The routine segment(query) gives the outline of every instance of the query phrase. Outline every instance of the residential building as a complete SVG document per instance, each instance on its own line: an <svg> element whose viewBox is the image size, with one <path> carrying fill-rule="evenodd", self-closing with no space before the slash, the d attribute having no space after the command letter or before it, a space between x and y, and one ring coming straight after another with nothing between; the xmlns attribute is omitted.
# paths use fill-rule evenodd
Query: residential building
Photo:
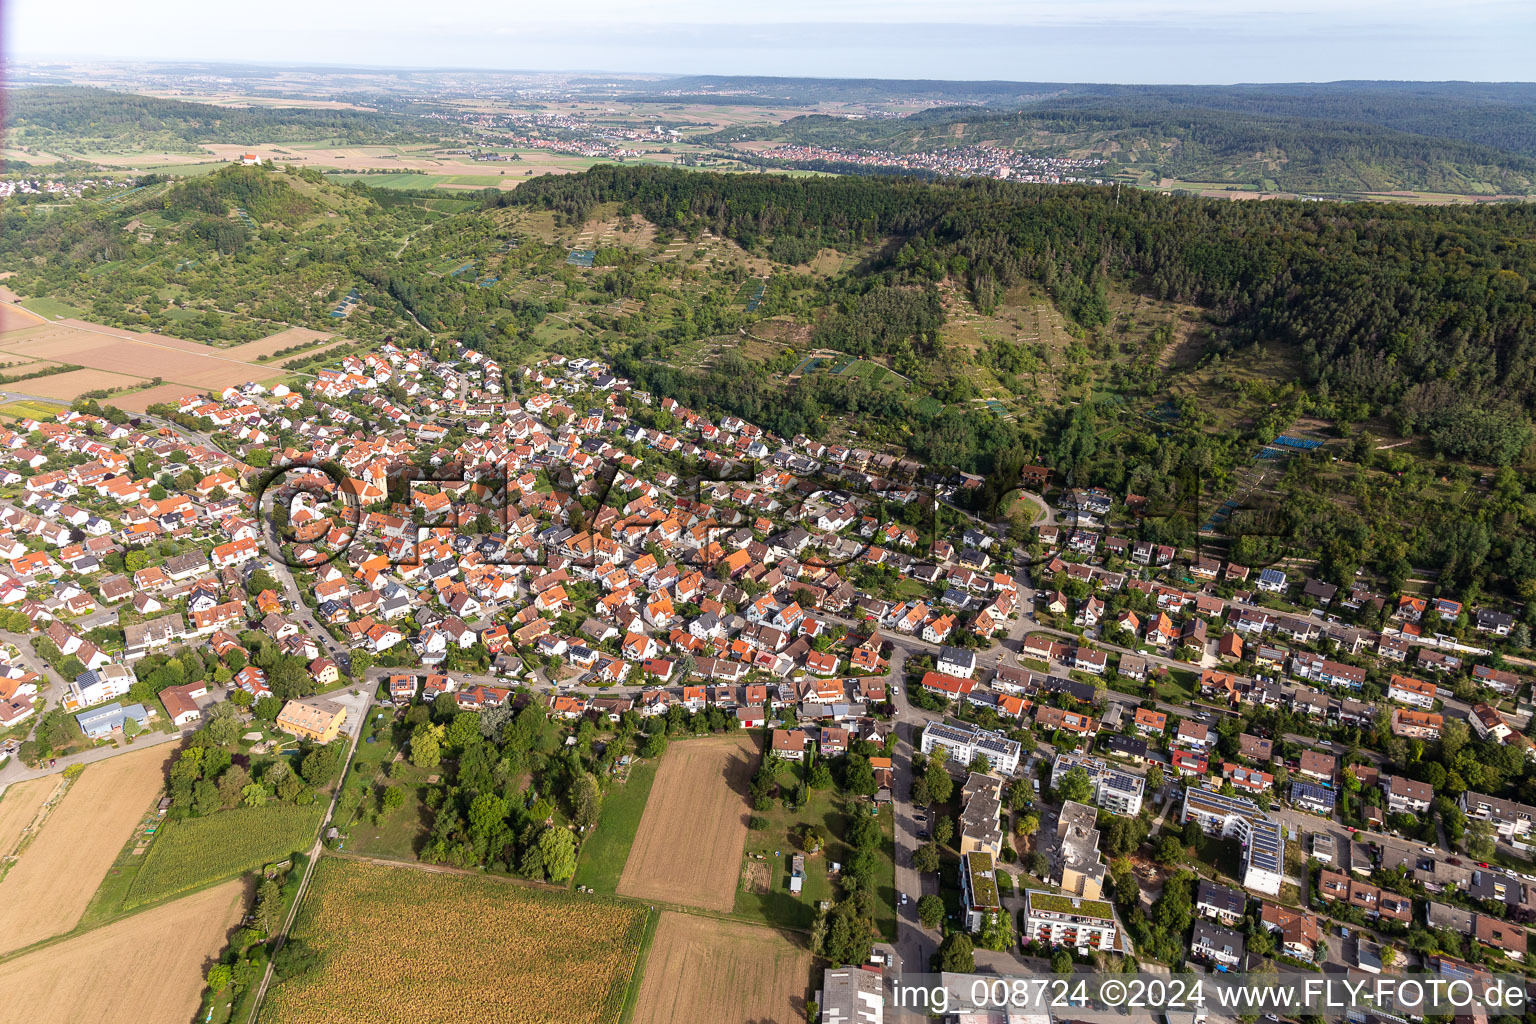
<svg viewBox="0 0 1536 1024"><path fill-rule="evenodd" d="M997 885L994 859L990 853L983 851L973 851L962 856L961 863L962 906L967 930L974 932L979 931L991 915L1007 912L1002 905Z"/></svg>
<svg viewBox="0 0 1536 1024"><path fill-rule="evenodd" d="M1000 734L962 723L955 724L932 722L924 729L920 745L921 752L929 756L936 749L945 750L951 763L968 767L979 754L987 757L994 772L1003 775L1012 775L1017 769L1021 752L1019 743Z"/></svg>
<svg viewBox="0 0 1536 1024"><path fill-rule="evenodd" d="M1458 805L1469 819L1490 823L1499 836L1506 839L1522 838L1530 834L1533 820L1536 820L1536 807L1471 791L1464 791L1458 799Z"/></svg>
<svg viewBox="0 0 1536 1024"><path fill-rule="evenodd" d="M1437 698L1437 689L1435 684L1403 675L1393 674L1389 679L1388 695L1389 699L1423 709L1432 709Z"/></svg>
<svg viewBox="0 0 1536 1024"><path fill-rule="evenodd" d="M328 744L336 738L346 718L346 708L339 703L325 698L307 698L287 701L277 716L276 724L278 728L293 735L322 744Z"/></svg>
<svg viewBox="0 0 1536 1024"><path fill-rule="evenodd" d="M1192 787L1185 791L1182 821L1196 821L1205 832L1227 838L1237 837L1243 845L1242 882L1245 887L1269 895L1277 895L1283 878L1284 842L1281 827L1264 815L1256 803L1244 797L1230 796L1206 788Z"/></svg>
<svg viewBox="0 0 1536 1024"><path fill-rule="evenodd" d="M1093 787L1091 798L1098 807L1112 814L1133 817L1139 813L1142 806L1145 784L1144 778L1118 769L1098 758L1068 752L1059 754L1054 762L1050 781L1053 789L1057 789L1068 772L1075 768L1082 768Z"/></svg>
<svg viewBox="0 0 1536 1024"><path fill-rule="evenodd" d="M123 706L115 702L80 713L75 716L83 733L88 739L95 740L105 739L115 731L124 729L126 722L131 720L141 729L148 720L149 714L141 704L134 704Z"/></svg>
<svg viewBox="0 0 1536 1024"><path fill-rule="evenodd" d="M1105 901L1047 893L1039 890L1026 890L1021 940L1042 942L1049 946L1073 947L1084 953L1099 949L1114 950L1117 932L1111 905Z"/></svg>
<svg viewBox="0 0 1536 1024"><path fill-rule="evenodd" d="M1066 799L1059 814L1056 831L1056 848L1051 881L1067 894L1094 899L1101 897L1107 869L1098 848L1100 832L1094 827L1098 809Z"/></svg>
<svg viewBox="0 0 1536 1024"><path fill-rule="evenodd" d="M976 667L976 652L962 648L943 646L940 650L935 662L935 667L938 672L951 676L966 679L973 678Z"/></svg>
<svg viewBox="0 0 1536 1024"><path fill-rule="evenodd" d="M135 681L134 672L123 665L109 664L97 670L87 670L66 685L62 705L66 711L74 711L126 695Z"/></svg>
<svg viewBox="0 0 1536 1024"><path fill-rule="evenodd" d="M1391 731L1396 736L1412 739L1438 739L1443 726L1443 716L1437 713L1398 708L1391 713Z"/></svg>
<svg viewBox="0 0 1536 1024"><path fill-rule="evenodd" d="M199 682L168 687L160 692L159 697L172 723L179 727L200 720L201 714L196 698L206 695L207 691L206 683Z"/></svg>
<svg viewBox="0 0 1536 1024"><path fill-rule="evenodd" d="M1426 783L1399 776L1389 776L1380 781L1385 794L1388 811L1392 813L1422 814L1427 813L1434 795L1433 787Z"/></svg>
<svg viewBox="0 0 1536 1024"><path fill-rule="evenodd" d="M1202 878L1197 884L1196 903L1196 911L1203 917L1230 925L1234 925L1241 921L1246 912L1247 898L1241 891Z"/></svg>
<svg viewBox="0 0 1536 1024"><path fill-rule="evenodd" d="M1203 920L1197 920L1193 927L1190 949L1191 953L1199 959L1228 968L1238 966L1244 958L1245 941L1241 932Z"/></svg>

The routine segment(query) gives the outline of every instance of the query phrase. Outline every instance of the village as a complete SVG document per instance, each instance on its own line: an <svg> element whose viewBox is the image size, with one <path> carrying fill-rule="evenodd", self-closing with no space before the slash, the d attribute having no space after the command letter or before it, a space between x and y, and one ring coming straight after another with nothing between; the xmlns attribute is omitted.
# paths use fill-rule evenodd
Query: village
<svg viewBox="0 0 1536 1024"><path fill-rule="evenodd" d="M352 694L403 710L417 703L477 712L537 702L558 725L711 714L732 729L761 731L763 757L792 766L874 750L869 806L893 814L895 937L871 948L876 965L926 971L931 962L1002 974L1103 963L1105 955L1243 971L1266 958L1367 970L1522 970L1536 890L1528 843L1536 795L1509 791L1531 758L1528 632L1512 607L1326 585L1292 564L1258 569L1133 538L1138 498L1054 485L1049 467L1028 466L1018 484L1041 508L1026 536L964 510L982 478L929 470L897 455L773 435L732 415L718 420L636 390L599 360L556 358L508 369L462 345L443 358L385 343L293 386L248 384L184 397L137 419L87 403L0 433L1 724L9 782L129 745L176 740L223 702L263 714L270 743L328 744L349 733ZM191 645L217 658L211 677L176 681L160 671L169 652ZM834 964L822 985L822 1014L865 982ZM1184 899L1189 937L1147 924L1156 907ZM936 770L952 777L954 795L934 800L926 782ZM964 934L971 958L949 959Z"/></svg>

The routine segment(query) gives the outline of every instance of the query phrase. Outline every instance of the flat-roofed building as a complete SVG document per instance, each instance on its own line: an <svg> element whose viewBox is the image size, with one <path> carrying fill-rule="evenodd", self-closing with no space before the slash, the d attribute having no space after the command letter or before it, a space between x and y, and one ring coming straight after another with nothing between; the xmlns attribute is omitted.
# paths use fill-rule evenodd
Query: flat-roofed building
<svg viewBox="0 0 1536 1024"><path fill-rule="evenodd" d="M1092 787L1091 799L1098 807L1110 813L1125 816L1134 816L1140 813L1146 783L1143 778L1117 768L1099 758L1073 753L1063 753L1058 755L1053 765L1050 782L1053 789L1059 788L1066 775L1074 769L1081 768L1088 778Z"/></svg>
<svg viewBox="0 0 1536 1024"><path fill-rule="evenodd" d="M963 903L967 930L974 932L979 931L992 915L1006 912L1002 906L996 879L995 863L991 854L983 851L974 851L963 856L961 875Z"/></svg>
<svg viewBox="0 0 1536 1024"><path fill-rule="evenodd" d="M1265 815L1256 803L1243 797L1226 795L1214 790L1192 787L1186 790L1182 818L1183 822L1196 821L1206 833L1240 840L1243 848L1241 879L1244 887L1269 895L1277 895L1283 878L1284 842L1281 827Z"/></svg>
<svg viewBox="0 0 1536 1024"><path fill-rule="evenodd" d="M882 975L855 967L840 967L825 970L819 1000L822 1024L883 1024L884 989Z"/></svg>
<svg viewBox="0 0 1536 1024"><path fill-rule="evenodd" d="M1102 895L1107 868L1098 849L1100 834L1095 825L1098 810L1093 807L1068 800L1063 803L1056 829L1057 843L1051 881L1065 893L1095 899Z"/></svg>
<svg viewBox="0 0 1536 1024"><path fill-rule="evenodd" d="M923 731L920 747L922 754L931 755L935 749L944 749L952 762L965 766L971 765L978 754L986 756L993 771L1003 775L1012 775L1017 769L1022 748L1019 743L1000 734L964 724L932 722Z"/></svg>
<svg viewBox="0 0 1536 1024"><path fill-rule="evenodd" d="M962 790L963 808L960 817L958 831L960 853L964 855L974 851L983 851L996 858L1001 856L1004 837L1000 823L1002 780L994 776L971 773Z"/></svg>
<svg viewBox="0 0 1536 1024"><path fill-rule="evenodd" d="M1022 940L1043 942L1048 945L1073 947L1084 953L1094 950L1110 950L1114 948L1117 932L1111 904L1101 900L1048 893L1038 890L1026 890Z"/></svg>

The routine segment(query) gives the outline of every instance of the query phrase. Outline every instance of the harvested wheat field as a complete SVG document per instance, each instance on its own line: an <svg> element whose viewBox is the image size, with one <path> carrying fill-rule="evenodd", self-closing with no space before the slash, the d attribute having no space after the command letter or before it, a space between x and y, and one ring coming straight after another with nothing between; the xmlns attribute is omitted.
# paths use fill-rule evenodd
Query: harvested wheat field
<svg viewBox="0 0 1536 1024"><path fill-rule="evenodd" d="M144 378L96 369L81 369L26 380L13 385L19 392L40 397L71 401L87 392L135 386L147 382Z"/></svg>
<svg viewBox="0 0 1536 1024"><path fill-rule="evenodd" d="M271 356L278 351L306 345L315 345L310 349L306 349L305 356L323 350L319 342L333 340L333 334L300 327L293 327L264 338L223 349L203 349L228 357L252 362L260 356ZM293 358L297 358L299 354L294 352Z"/></svg>
<svg viewBox="0 0 1536 1024"><path fill-rule="evenodd" d="M7 1017L35 1024L158 1024L191 1020L199 1008L205 969L225 943L227 934L244 913L244 883L235 880L185 898L115 922L0 965L0 986L7 994Z"/></svg>
<svg viewBox="0 0 1536 1024"><path fill-rule="evenodd" d="M24 829L31 824L44 803L60 784L60 776L50 776L8 786L0 800L0 857L8 856L13 853Z"/></svg>
<svg viewBox="0 0 1536 1024"><path fill-rule="evenodd" d="M24 329L48 322L43 318L17 305L0 305L0 333Z"/></svg>
<svg viewBox="0 0 1536 1024"><path fill-rule="evenodd" d="M290 936L316 954L318 967L271 987L259 1015L260 1024L379 1024L418 1021L440 1024L615 1024L633 976L650 913L641 905L602 897L522 885L482 875L325 856L319 861Z"/></svg>
<svg viewBox="0 0 1536 1024"><path fill-rule="evenodd" d="M84 370L26 381L29 393L69 399L86 390L128 386L158 377L189 390L216 391L232 385L281 375L280 360L259 364L255 357L327 337L323 332L294 329L224 350L172 337L108 328L71 318L44 323L34 323L0 334L0 362L20 357L81 366ZM61 393L73 387L73 393Z"/></svg>
<svg viewBox="0 0 1536 1024"><path fill-rule="evenodd" d="M645 967L632 1024L668 1024L679 1021L707 1021L711 1024L788 1024L804 1020L812 957L803 943L770 928L673 912L662 913Z"/></svg>
<svg viewBox="0 0 1536 1024"><path fill-rule="evenodd" d="M112 396L106 403L130 413L145 413L151 405L163 403L175 403L188 394L198 393L198 389L179 384L162 384L123 394Z"/></svg>
<svg viewBox="0 0 1536 1024"><path fill-rule="evenodd" d="M758 759L757 743L750 735L735 735L674 742L664 756L617 889L618 894L726 912L733 910L750 809L745 794Z"/></svg>
<svg viewBox="0 0 1536 1024"><path fill-rule="evenodd" d="M48 817L41 830L0 883L0 953L8 953L75 927L105 874L162 787L166 764L174 752L174 744L161 744L88 765Z"/></svg>

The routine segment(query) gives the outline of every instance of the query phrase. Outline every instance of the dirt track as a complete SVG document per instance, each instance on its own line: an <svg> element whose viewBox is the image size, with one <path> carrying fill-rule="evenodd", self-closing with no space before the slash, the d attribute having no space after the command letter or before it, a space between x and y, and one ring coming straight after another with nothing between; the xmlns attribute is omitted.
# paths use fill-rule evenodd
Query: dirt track
<svg viewBox="0 0 1536 1024"><path fill-rule="evenodd" d="M169 745L158 745L88 765L50 815L40 832L0 883L0 953L10 952L74 928L139 819L145 814L164 781L164 766L174 752Z"/></svg>
<svg viewBox="0 0 1536 1024"><path fill-rule="evenodd" d="M766 927L666 911L661 915L640 988L633 1024L669 1024L676 1021L708 1021L712 1024L787 1024L803 1020L812 956L802 943Z"/></svg>
<svg viewBox="0 0 1536 1024"><path fill-rule="evenodd" d="M726 912L733 909L750 809L745 794L759 757L755 739L739 734L674 742L664 756L617 889L623 895Z"/></svg>
<svg viewBox="0 0 1536 1024"><path fill-rule="evenodd" d="M0 988L6 992L6 1018L36 1024L156 1024L190 1021L199 1007L204 971L223 945L229 929L240 919L245 906L243 881L234 880L31 953L0 966Z"/></svg>

